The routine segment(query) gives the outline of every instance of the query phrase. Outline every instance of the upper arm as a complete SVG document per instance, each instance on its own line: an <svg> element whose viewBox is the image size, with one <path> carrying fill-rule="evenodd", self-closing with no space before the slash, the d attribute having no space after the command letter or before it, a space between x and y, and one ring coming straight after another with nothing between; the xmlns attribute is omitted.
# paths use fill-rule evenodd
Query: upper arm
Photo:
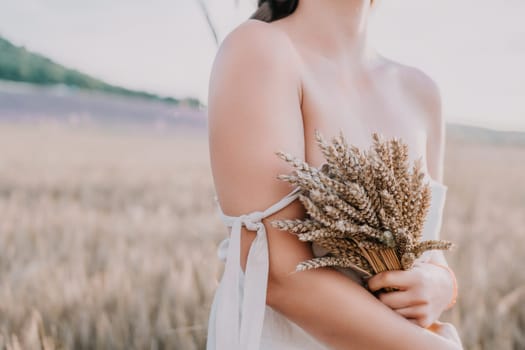
<svg viewBox="0 0 525 350"><path fill-rule="evenodd" d="M442 182L443 180L444 153L445 141L445 124L442 112L442 103L440 91L438 85L432 80L429 77L426 84L426 104L428 107L428 114L427 147L427 160L428 170L431 176L436 180Z"/></svg>
<svg viewBox="0 0 525 350"><path fill-rule="evenodd" d="M214 61L210 82L208 102L208 126L210 159L217 196L223 212L228 215L236 216L258 210L263 210L283 197L292 190L290 184L278 179L276 175L290 172L291 167L274 153L281 150L304 158L304 138L300 100L300 82L290 45L282 33L260 21L248 21L239 26L225 38ZM290 234L268 227L267 232L270 256L270 277L281 267L285 265L284 261L274 265L274 257L282 255L278 252L285 247L289 253L287 257L291 259L298 254L302 259L310 253L307 244L300 242ZM304 212L299 202L295 201L265 221L280 217L300 217ZM241 263L244 267L249 246L255 235L243 228L241 239Z"/></svg>
<svg viewBox="0 0 525 350"><path fill-rule="evenodd" d="M216 56L210 78L208 101L208 129L210 158L214 180L219 201L226 214L239 215L249 211L262 209L290 191L290 186L282 181L276 179L277 175L288 170L287 165L274 154L280 149L302 156L304 148L302 120L298 96L299 79L290 63L291 59L284 38L266 23L254 23L250 21L242 24L225 38Z"/></svg>
<svg viewBox="0 0 525 350"><path fill-rule="evenodd" d="M445 133L446 129L442 111L442 102L441 93L438 84L429 76L424 72L416 68L405 66L405 75L411 85L411 89L415 94L418 103L421 107L426 128L426 152L425 157L427 169L430 177L439 182L443 182L444 152L445 154ZM438 262L442 264L448 265L442 250L435 250L427 253L431 256L430 260Z"/></svg>
<svg viewBox="0 0 525 350"><path fill-rule="evenodd" d="M442 112L442 103L440 89L436 82L427 74L423 71L415 67L400 64L403 81L409 89L410 93L420 110L423 123L425 127L426 139L426 153L424 158L426 161L426 165L430 176L434 179L441 182L443 175L443 171L445 131L445 124Z"/></svg>
<svg viewBox="0 0 525 350"><path fill-rule="evenodd" d="M427 142L426 160L429 173L431 177L438 181L442 181L443 175L443 170L445 138L445 124L442 112L442 102L440 90L438 85L432 78L422 71L413 67L411 70L411 80L419 102L422 108L424 115L424 121L426 126Z"/></svg>

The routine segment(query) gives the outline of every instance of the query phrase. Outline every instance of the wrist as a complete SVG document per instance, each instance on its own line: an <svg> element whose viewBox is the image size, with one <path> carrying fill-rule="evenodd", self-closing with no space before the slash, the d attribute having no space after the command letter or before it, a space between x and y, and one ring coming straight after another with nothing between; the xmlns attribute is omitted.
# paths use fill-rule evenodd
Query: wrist
<svg viewBox="0 0 525 350"><path fill-rule="evenodd" d="M449 266L431 261L427 262L445 269L449 273L452 283L452 288L453 290L451 299L447 306L446 306L444 310L448 310L454 306L456 302L458 294L457 280L455 274L451 268Z"/></svg>

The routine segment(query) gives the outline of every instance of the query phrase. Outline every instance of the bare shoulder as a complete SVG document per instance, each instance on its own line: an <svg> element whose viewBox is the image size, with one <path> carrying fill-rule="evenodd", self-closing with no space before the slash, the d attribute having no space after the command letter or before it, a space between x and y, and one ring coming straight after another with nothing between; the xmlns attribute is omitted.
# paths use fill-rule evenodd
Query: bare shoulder
<svg viewBox="0 0 525 350"><path fill-rule="evenodd" d="M427 73L420 69L415 67L404 65L400 65L401 76L405 83L411 90L416 98L418 98L422 105L427 107L433 117L439 117L438 109L441 102L441 96L439 86Z"/></svg>
<svg viewBox="0 0 525 350"><path fill-rule="evenodd" d="M301 95L301 80L297 62L297 55L288 35L270 23L252 19L248 19L237 26L223 39L214 60L209 80L208 105L211 110L218 100L225 101L231 99L235 100L237 105L241 102L247 104L253 108L257 102L252 99L265 100L261 94L271 96L277 92L276 87L286 88L297 96L300 101ZM232 117L241 117L241 113L229 114ZM209 118L215 118L214 113L210 113ZM221 113L221 118L225 118L226 113ZM289 99L290 103L294 99ZM239 99L242 96L246 98Z"/></svg>
<svg viewBox="0 0 525 350"><path fill-rule="evenodd" d="M432 125L440 124L442 122L441 107L441 94L440 89L435 80L431 78L428 74L419 68L391 60L387 59L390 70L394 71L397 79L409 98L419 105L425 113L428 122Z"/></svg>
<svg viewBox="0 0 525 350"><path fill-rule="evenodd" d="M247 19L234 28L230 33L226 35L220 46L221 50L225 47L241 45L241 48L263 49L265 51L271 50L276 46L289 44L287 35L282 30L270 23L253 19ZM279 47L283 48L284 46Z"/></svg>
<svg viewBox="0 0 525 350"><path fill-rule="evenodd" d="M278 69L280 73L284 71L289 71L289 74L293 73L293 61L296 56L293 46L288 36L280 29L269 23L252 19L247 19L236 27L223 39L216 55L212 69L212 76L224 70L237 68L237 71L248 72L250 68L257 69L258 72L265 71L274 72Z"/></svg>

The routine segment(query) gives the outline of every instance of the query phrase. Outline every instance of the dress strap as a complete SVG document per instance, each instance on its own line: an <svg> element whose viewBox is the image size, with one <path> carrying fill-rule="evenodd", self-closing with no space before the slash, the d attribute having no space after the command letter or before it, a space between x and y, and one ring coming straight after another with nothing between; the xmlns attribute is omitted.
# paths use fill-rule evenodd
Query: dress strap
<svg viewBox="0 0 525 350"><path fill-rule="evenodd" d="M231 216L225 215L219 205L217 206L222 220L231 230L230 237L223 240L220 244L218 250L218 257L225 262L225 267L221 282L215 325L216 329L216 350L259 350L265 312L269 264L268 248L265 225L260 220L275 213L292 202L298 197L301 188L297 187L283 198L263 211L256 211L238 216ZM242 224L250 231L256 231L257 234L249 250L244 277L241 312L239 314L239 307L241 302L240 289L240 275L242 271L240 265L240 238Z"/></svg>

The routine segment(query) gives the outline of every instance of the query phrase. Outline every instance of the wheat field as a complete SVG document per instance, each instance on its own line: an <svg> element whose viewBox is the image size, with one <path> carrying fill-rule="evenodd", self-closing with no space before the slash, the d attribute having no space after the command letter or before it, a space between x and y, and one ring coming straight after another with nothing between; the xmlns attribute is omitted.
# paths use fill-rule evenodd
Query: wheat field
<svg viewBox="0 0 525 350"><path fill-rule="evenodd" d="M205 130L168 131L160 133L112 128L78 128L56 125L28 125L0 124L0 348L5 349L164 349L204 350L208 309L223 266L216 256L216 245L227 233L216 212ZM445 182L449 187L441 237L455 241L459 248L445 253L458 278L459 295L457 305L441 317L457 326L467 350L489 349L506 350L525 349L525 164L525 148L469 143L450 139L447 144Z"/></svg>

